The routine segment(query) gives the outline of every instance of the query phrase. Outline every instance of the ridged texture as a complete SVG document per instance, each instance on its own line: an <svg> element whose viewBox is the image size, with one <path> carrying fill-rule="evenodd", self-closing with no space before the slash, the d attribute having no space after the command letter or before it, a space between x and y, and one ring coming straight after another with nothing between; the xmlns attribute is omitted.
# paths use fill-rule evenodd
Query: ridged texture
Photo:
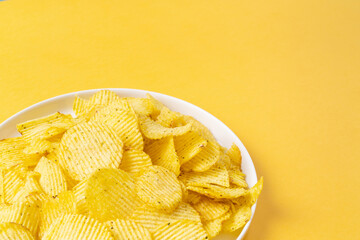
<svg viewBox="0 0 360 240"><path fill-rule="evenodd" d="M149 116L154 110L154 106L151 101L150 99L144 98L139 98L129 97L125 99L130 103L130 104L136 113L142 115Z"/></svg>
<svg viewBox="0 0 360 240"><path fill-rule="evenodd" d="M242 158L240 150L236 144L234 142L231 147L230 147L226 153L230 158L232 162L235 166L241 167L241 164Z"/></svg>
<svg viewBox="0 0 360 240"><path fill-rule="evenodd" d="M179 157L180 163L183 164L190 160L204 148L206 147L207 143L207 141L197 133L193 131L191 131L183 135L179 136L178 136L174 138L174 142L176 151Z"/></svg>
<svg viewBox="0 0 360 240"><path fill-rule="evenodd" d="M172 211L178 206L182 199L182 192L181 187L179 181L174 173L165 168L158 166L152 166L144 170L141 176L137 178L137 184L136 182L137 192L138 196L148 205L154 208L168 212Z"/></svg>
<svg viewBox="0 0 360 240"><path fill-rule="evenodd" d="M220 156L220 148L218 144L214 142L208 142L208 144L196 155L190 160L181 166L182 171L188 171L203 172L209 169L219 160Z"/></svg>
<svg viewBox="0 0 360 240"><path fill-rule="evenodd" d="M141 225L131 220L129 220L117 219L117 220L105 222L105 224L110 232L111 232L115 240L128 240L126 239L133 240L152 240L152 238L151 234L148 229L147 229Z"/></svg>
<svg viewBox="0 0 360 240"><path fill-rule="evenodd" d="M176 127L177 125L178 119L182 116L179 113L172 111L166 107L163 107L160 112L160 113L157 117L156 122L160 124L165 127Z"/></svg>
<svg viewBox="0 0 360 240"><path fill-rule="evenodd" d="M192 205L197 212L199 212L200 216L202 220L212 220L218 218L230 210L230 204L226 202L215 201L211 199L206 197L202 197L200 201L196 204Z"/></svg>
<svg viewBox="0 0 360 240"><path fill-rule="evenodd" d="M216 164L213 166L208 170L204 172L186 172L182 173L179 177L179 180L183 181L187 186L190 185L201 186L201 184L216 184L220 186L228 187L230 186L229 179L229 174L226 168L223 164Z"/></svg>
<svg viewBox="0 0 360 240"><path fill-rule="evenodd" d="M38 229L40 218L39 213L39 209L35 204L31 204L27 202L16 204L9 206L5 207L0 210L0 223L9 222L11 222L19 224L25 227L31 232L33 236L37 236L36 235Z"/></svg>
<svg viewBox="0 0 360 240"><path fill-rule="evenodd" d="M229 219L223 222L223 228L225 231L232 232L244 227L246 223L250 220L251 216L251 210L250 206L246 205L240 206L236 206L235 204L235 209L233 210L231 215Z"/></svg>
<svg viewBox="0 0 360 240"><path fill-rule="evenodd" d="M18 224L14 223L3 223L1 224L0 225L0 239L7 240L35 240L35 239L29 230Z"/></svg>
<svg viewBox="0 0 360 240"><path fill-rule="evenodd" d="M0 170L0 204L5 203L4 188L4 173L5 171L1 169Z"/></svg>
<svg viewBox="0 0 360 240"><path fill-rule="evenodd" d="M60 164L65 171L66 169L71 177L76 180L81 180L98 169L109 167L115 168L119 167L121 161L123 149L123 144L119 136L111 128L104 124L96 122L87 122L85 123L81 123L72 128L64 134L60 144Z"/></svg>
<svg viewBox="0 0 360 240"><path fill-rule="evenodd" d="M187 125L172 128L168 127L165 127L149 118L144 116L140 116L139 118L140 122L140 127L142 132L147 138L152 139L159 139L170 136L178 136L184 134L189 131L190 131L191 127L191 124L185 124Z"/></svg>
<svg viewBox="0 0 360 240"><path fill-rule="evenodd" d="M146 94L147 98L153 106L153 111L150 116L152 117L150 118L156 119L158 115L159 115L162 108L165 107L164 104L159 101L149 94Z"/></svg>
<svg viewBox="0 0 360 240"><path fill-rule="evenodd" d="M28 146L24 149L24 153L29 154L43 154L51 150L52 145L50 141L38 139L35 139L31 141Z"/></svg>
<svg viewBox="0 0 360 240"><path fill-rule="evenodd" d="M190 123L192 127L191 126L191 130L198 133L205 139L212 142L217 142L215 138L209 129L193 117L184 115L183 118L186 123Z"/></svg>
<svg viewBox="0 0 360 240"><path fill-rule="evenodd" d="M228 212L218 218L211 220L201 222L203 223L203 226L209 237L209 238L213 238L220 234L220 233L222 229L222 224L223 222L231 217L231 211L228 211Z"/></svg>
<svg viewBox="0 0 360 240"><path fill-rule="evenodd" d="M25 180L21 177L19 173L13 170L8 170L4 175L4 180L3 185L5 201L7 203L14 203L25 197L26 192L24 187L25 185Z"/></svg>
<svg viewBox="0 0 360 240"><path fill-rule="evenodd" d="M120 165L120 169L132 174L136 174L151 166L152 166L152 162L149 156L144 152L143 151L134 149L132 149L124 151L122 160Z"/></svg>
<svg viewBox="0 0 360 240"><path fill-rule="evenodd" d="M89 215L97 219L102 222L119 218L125 218L133 213L134 210L142 204L136 194L136 189L135 182L131 176L123 170L117 169L100 169L90 176L86 184L85 194L87 206L89 210Z"/></svg>
<svg viewBox="0 0 360 240"><path fill-rule="evenodd" d="M162 166L163 167L173 172L177 177L180 173L180 165L178 157L176 153L173 137L168 137L158 140L153 140L150 144L145 146L145 150L144 150L150 157L154 165Z"/></svg>
<svg viewBox="0 0 360 240"><path fill-rule="evenodd" d="M72 190L73 190L76 198L77 212L81 214L87 215L89 210L88 209L85 198L85 193L87 181L87 179L84 179L74 186Z"/></svg>
<svg viewBox="0 0 360 240"><path fill-rule="evenodd" d="M177 208L171 213L166 213L162 211L159 211L155 209L152 209L145 205L137 209L130 218L130 219L143 226L147 228L152 234L156 228L163 224L172 221L188 219L196 222L201 222L200 218L199 213L197 213L195 209L188 204L183 202L181 202Z"/></svg>
<svg viewBox="0 0 360 240"><path fill-rule="evenodd" d="M42 187L45 192L46 193L51 196L56 196L60 193L67 190L67 182L64 174L60 166L55 162L45 157L42 157L34 170L35 171L41 174L40 179L40 183Z"/></svg>
<svg viewBox="0 0 360 240"><path fill-rule="evenodd" d="M201 199L202 195L201 195L198 193L193 191L187 190L188 193L186 198L184 198L184 202L194 204L198 203Z"/></svg>
<svg viewBox="0 0 360 240"><path fill-rule="evenodd" d="M40 174L36 172L32 171L31 171L27 173L25 184L24 189L25 187L26 195L28 195L34 193L42 193L43 191L42 187L39 182L39 180Z"/></svg>
<svg viewBox="0 0 360 240"><path fill-rule="evenodd" d="M105 124L114 129L123 142L126 148L131 148L135 149L142 150L144 145L142 136L140 131L138 122L136 114L130 109L123 109L121 105L116 104L112 104L99 110L98 110L92 119L92 121L96 121L101 122Z"/></svg>
<svg viewBox="0 0 360 240"><path fill-rule="evenodd" d="M3 140L0 141L0 169L8 169L14 166L20 165L23 164L26 166L32 166L36 165L41 156L42 155L36 154L28 154L24 153L24 150L27 145L28 144L24 141L23 137L18 137L14 138L10 138Z"/></svg>
<svg viewBox="0 0 360 240"><path fill-rule="evenodd" d="M192 240L209 239L206 232L202 226L202 225L196 222L191 221L187 220L177 220L179 221L171 222L167 223L157 228L153 235L153 239L156 240L162 240L166 239L177 240Z"/></svg>
<svg viewBox="0 0 360 240"><path fill-rule="evenodd" d="M208 184L201 184L201 186L187 186L188 191L189 190L194 191L209 197L212 198L235 198L246 195L248 191L249 190L247 190L243 188L227 188L219 186Z"/></svg>
<svg viewBox="0 0 360 240"><path fill-rule="evenodd" d="M45 233L42 240L80 240L80 239L87 240L114 240L110 233L107 229L105 225L92 218L81 215L73 214L65 214L58 218L50 227Z"/></svg>
<svg viewBox="0 0 360 240"><path fill-rule="evenodd" d="M46 231L57 218L63 214L72 213L76 213L76 201L75 194L71 191L61 193L57 198L51 198L43 203L40 215L41 222L39 230L39 236L42 237Z"/></svg>
<svg viewBox="0 0 360 240"><path fill-rule="evenodd" d="M229 169L228 170L229 175L230 183L238 186L239 187L247 188L248 186L245 179L245 174L242 173L239 168L234 168L236 167Z"/></svg>

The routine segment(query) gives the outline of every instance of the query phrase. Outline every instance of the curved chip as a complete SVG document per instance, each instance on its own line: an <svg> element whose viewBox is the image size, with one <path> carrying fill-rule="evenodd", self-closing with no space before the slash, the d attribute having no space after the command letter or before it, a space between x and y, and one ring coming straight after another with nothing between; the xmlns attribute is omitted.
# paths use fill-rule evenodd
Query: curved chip
<svg viewBox="0 0 360 240"><path fill-rule="evenodd" d="M181 116L181 114L173 111L164 106L161 110L159 115L157 117L156 122L160 124L165 127L177 127L179 122L178 120Z"/></svg>
<svg viewBox="0 0 360 240"><path fill-rule="evenodd" d="M219 160L220 156L220 148L218 144L214 142L208 142L208 143L197 155L187 162L180 167L184 171L203 172L209 169Z"/></svg>
<svg viewBox="0 0 360 240"><path fill-rule="evenodd" d="M230 147L226 153L230 158L232 162L235 166L241 167L241 164L242 158L240 150L236 144L234 142L231 147Z"/></svg>
<svg viewBox="0 0 360 240"><path fill-rule="evenodd" d="M110 167L115 168L119 167L121 161L123 149L123 144L119 136L111 128L104 124L97 122L85 122L77 125L66 132L61 140L59 152L60 152L60 164L64 170L67 170L70 176L74 179L79 181L83 179L88 175L100 168Z"/></svg>
<svg viewBox="0 0 360 240"><path fill-rule="evenodd" d="M158 227L153 234L153 239L156 240L170 239L173 240L181 240L185 239L190 240L208 239L207 233L206 232L200 223L195 222L188 220L176 220L178 221L170 222L166 223L161 226Z"/></svg>
<svg viewBox="0 0 360 240"><path fill-rule="evenodd" d="M150 208L145 205L135 210L133 214L130 219L143 226L147 228L152 234L156 228L164 223L171 221L180 220L184 219L194 221L199 223L201 222L200 218L199 213L197 213L195 209L188 204L183 202L181 202L177 208L171 213L167 213L159 210Z"/></svg>
<svg viewBox="0 0 360 240"><path fill-rule="evenodd" d="M85 192L86 188L87 180L89 179L84 179L74 186L72 190L74 191L75 197L76 199L77 213L87 215L88 213L88 208L85 198L86 200L86 194L85 196L86 190Z"/></svg>
<svg viewBox="0 0 360 240"><path fill-rule="evenodd" d="M108 228L108 229L112 234L115 240L122 240L126 239L137 240L152 240L152 238L151 234L148 229L147 229L141 225L135 222L130 220L117 219L113 221L109 221L104 223Z"/></svg>
<svg viewBox="0 0 360 240"><path fill-rule="evenodd" d="M229 176L230 182L230 183L238 186L239 187L247 188L248 186L245 179L245 174L241 172L239 168L233 167L235 168L228 169Z"/></svg>
<svg viewBox="0 0 360 240"><path fill-rule="evenodd" d="M184 115L183 118L186 123L190 123L192 127L192 129L191 130L198 133L205 139L212 142L217 142L215 138L209 129L193 117Z"/></svg>
<svg viewBox="0 0 360 240"><path fill-rule="evenodd" d="M162 108L165 107L164 104L159 101L152 96L148 93L147 95L146 93L147 98L153 106L153 112L151 113L151 117L154 119L156 119L158 115L159 115Z"/></svg>
<svg viewBox="0 0 360 240"><path fill-rule="evenodd" d="M203 226L205 230L210 238L213 238L220 234L220 233L222 229L222 224L223 222L231 217L231 211L229 211L220 217L213 220L203 221Z"/></svg>
<svg viewBox="0 0 360 240"><path fill-rule="evenodd" d="M85 194L85 200L89 211L89 215L97 219L102 222L119 218L125 218L133 213L134 210L142 204L136 194L136 189L135 182L131 176L123 170L117 169L100 169L91 175L86 183Z"/></svg>
<svg viewBox="0 0 360 240"><path fill-rule="evenodd" d="M140 177L138 177L136 185L137 191L138 196L148 205L154 208L162 210L168 212L172 211L178 206L182 199L182 192L180 184L174 173L170 171L165 168L158 166L151 166L143 171Z"/></svg>
<svg viewBox="0 0 360 240"><path fill-rule="evenodd" d="M24 187L25 185L25 181L17 171L13 170L8 170L3 176L3 184L4 198L6 203L13 203L18 202L18 201L26 196L26 192Z"/></svg>
<svg viewBox="0 0 360 240"><path fill-rule="evenodd" d="M224 165L219 163L220 164L216 163L215 165L208 170L204 172L186 172L182 173L179 177L179 180L183 181L187 186L190 185L201 186L201 184L215 184L220 186L229 187L230 185L229 179L229 175L228 171Z"/></svg>
<svg viewBox="0 0 360 240"><path fill-rule="evenodd" d="M202 220L212 220L218 218L228 212L230 208L230 204L225 202L217 201L215 201L211 199L206 197L202 197L200 201L197 203L192 205L197 212L199 212L200 216Z"/></svg>
<svg viewBox="0 0 360 240"><path fill-rule="evenodd" d="M251 216L251 210L250 206L246 205L241 206L237 205L235 205L235 208L232 213L229 219L223 222L223 228L225 231L232 232L244 227L246 223L250 220Z"/></svg>
<svg viewBox="0 0 360 240"><path fill-rule="evenodd" d="M112 104L108 106L101 109L97 111L92 120L101 122L113 128L118 135L120 137L126 148L131 148L141 150L143 150L143 145L144 145L142 136L140 131L138 122L136 114L130 109L125 109L117 104Z"/></svg>
<svg viewBox="0 0 360 240"><path fill-rule="evenodd" d="M160 139L165 137L182 135L188 132L191 128L191 124L189 123L183 126L175 127L173 128L165 127L149 118L149 117L144 116L140 116L139 118L140 124L140 128L142 132L147 138L152 139Z"/></svg>
<svg viewBox="0 0 360 240"><path fill-rule="evenodd" d="M168 137L161 139L152 141L150 144L146 145L146 146L144 151L149 155L152 160L153 164L156 165L161 166L173 172L177 177L180 173L180 165L178 157L175 148L174 141L172 137Z"/></svg>
<svg viewBox="0 0 360 240"><path fill-rule="evenodd" d="M67 182L64 174L60 166L55 162L45 157L42 157L34 170L35 171L41 174L39 182L45 192L46 193L51 196L56 196L60 193L67 190Z"/></svg>
<svg viewBox="0 0 360 240"><path fill-rule="evenodd" d="M248 204L251 206L256 202L262 190L263 186L263 177L261 177L257 183L251 188L249 190Z"/></svg>
<svg viewBox="0 0 360 240"><path fill-rule="evenodd" d="M0 239L17 240L35 240L35 239L29 230L22 226L20 224L7 222L8 223L1 223L0 226Z"/></svg>
<svg viewBox="0 0 360 240"><path fill-rule="evenodd" d="M27 202L23 202L23 203L14 204L10 206L3 207L0 211L0 223L9 222L13 222L21 225L25 227L31 232L33 236L36 236L37 230L40 222L39 209L35 204L31 204Z"/></svg>
<svg viewBox="0 0 360 240"><path fill-rule="evenodd" d="M129 173L136 174L151 166L152 162L149 156L144 152L140 150L134 149L131 149L124 151L122 161L119 168Z"/></svg>
<svg viewBox="0 0 360 240"><path fill-rule="evenodd" d="M145 98L141 98L127 97L126 99L130 104L136 113L140 115L150 116L150 114L152 114L154 110L154 106L150 99Z"/></svg>
<svg viewBox="0 0 360 240"><path fill-rule="evenodd" d="M189 131L191 132L186 133L183 135L175 137L174 140L175 148L180 160L180 163L183 164L190 160L191 159L196 155L204 148L206 147L207 143L207 141L197 133L193 131Z"/></svg>
<svg viewBox="0 0 360 240"><path fill-rule="evenodd" d="M194 204L198 203L201 199L202 195L201 195L198 193L193 191L187 190L187 196L188 197L184 198L184 202Z"/></svg>
<svg viewBox="0 0 360 240"><path fill-rule="evenodd" d="M195 186L195 184L192 186L187 186L188 191L189 190L194 191L209 197L212 198L235 198L246 195L249 191L243 188L227 188L210 184L202 184L199 186Z"/></svg>
<svg viewBox="0 0 360 240"><path fill-rule="evenodd" d="M105 225L92 218L83 215L71 214L64 214L55 221L49 228L45 233L42 240L54 240L52 239L61 240L77 240L81 239L92 240L99 240L97 239L105 240L114 240L110 233L107 229Z"/></svg>

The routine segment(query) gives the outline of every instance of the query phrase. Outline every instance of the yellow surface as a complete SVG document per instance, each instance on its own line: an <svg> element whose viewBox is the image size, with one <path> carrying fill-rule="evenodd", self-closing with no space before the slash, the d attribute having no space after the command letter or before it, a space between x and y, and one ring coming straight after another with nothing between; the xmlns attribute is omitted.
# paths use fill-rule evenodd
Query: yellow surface
<svg viewBox="0 0 360 240"><path fill-rule="evenodd" d="M359 143L360 139L360 1L355 0L321 1L250 1L240 0L218 1L207 0L175 1L96 1L92 0L34 1L8 0L0 3L0 90L1 102L0 121L4 120L25 107L44 99L72 91L105 87L137 88L151 90L175 96L193 103L212 113L227 124L242 140L251 154L259 175L263 175L265 179L264 191L259 201L256 216L245 240L264 239L359 239L360 165Z"/></svg>

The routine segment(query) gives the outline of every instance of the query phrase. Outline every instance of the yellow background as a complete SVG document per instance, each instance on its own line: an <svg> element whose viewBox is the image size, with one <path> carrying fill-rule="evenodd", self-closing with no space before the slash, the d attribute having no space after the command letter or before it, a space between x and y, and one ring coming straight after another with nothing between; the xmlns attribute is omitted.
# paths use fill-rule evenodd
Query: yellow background
<svg viewBox="0 0 360 240"><path fill-rule="evenodd" d="M102 1L98 0L24 1L9 0L0 3L0 90L1 102L0 121L4 120L27 106L48 98L73 91L104 87L135 88L150 90L167 94L189 101L212 113L226 124L240 137L252 156L259 176L264 175L265 187L259 202L253 223L245 240L264 239L359 239L360 193L360 156L359 152L360 134L360 1L311 1L256 1L232 0L214 1L210 0L154 1Z"/></svg>

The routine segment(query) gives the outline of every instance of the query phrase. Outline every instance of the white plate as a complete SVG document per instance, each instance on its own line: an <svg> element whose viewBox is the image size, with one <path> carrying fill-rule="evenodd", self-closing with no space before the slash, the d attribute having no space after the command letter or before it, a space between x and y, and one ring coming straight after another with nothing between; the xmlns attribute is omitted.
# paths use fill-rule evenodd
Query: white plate
<svg viewBox="0 0 360 240"><path fill-rule="evenodd" d="M125 97L145 97L146 93L150 93L154 97L162 102L172 110L177 111L183 114L189 115L194 117L210 129L213 134L222 146L229 148L233 142L240 148L242 155L242 169L246 176L246 181L251 188L257 181L257 175L253 163L249 154L245 147L240 140L226 125L209 113L194 105L180 99L162 94L148 91L132 89L125 89L113 88L115 89L108 89L115 92L120 96ZM15 126L19 123L36 118L42 117L53 113L57 111L63 113L69 113L73 114L72 107L73 101L76 95L87 98L101 89L94 89L61 95L38 103L27 108L14 115L5 121L0 126L0 139L18 136L19 134ZM215 238L217 240L242 240L252 220L252 218L246 225L242 231L235 232L230 234L224 233ZM256 203L252 208L252 216L254 215L256 207Z"/></svg>

